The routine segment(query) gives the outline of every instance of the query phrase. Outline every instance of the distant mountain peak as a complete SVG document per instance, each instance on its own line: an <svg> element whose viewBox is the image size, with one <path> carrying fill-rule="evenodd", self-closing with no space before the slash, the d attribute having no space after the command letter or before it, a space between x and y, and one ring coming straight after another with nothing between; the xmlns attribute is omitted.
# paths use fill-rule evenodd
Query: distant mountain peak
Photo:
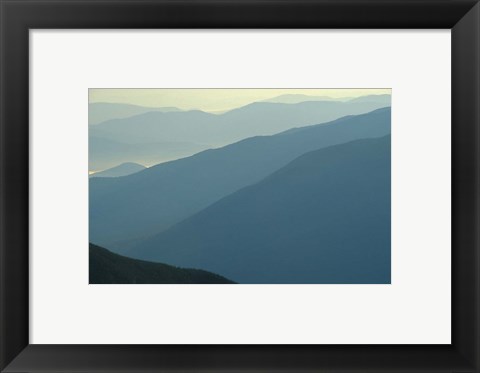
<svg viewBox="0 0 480 373"><path fill-rule="evenodd" d="M260 102L279 103L293 104L308 101L341 101L344 99L338 98L334 98L327 96L318 96L302 94L284 94L268 99L263 100Z"/></svg>

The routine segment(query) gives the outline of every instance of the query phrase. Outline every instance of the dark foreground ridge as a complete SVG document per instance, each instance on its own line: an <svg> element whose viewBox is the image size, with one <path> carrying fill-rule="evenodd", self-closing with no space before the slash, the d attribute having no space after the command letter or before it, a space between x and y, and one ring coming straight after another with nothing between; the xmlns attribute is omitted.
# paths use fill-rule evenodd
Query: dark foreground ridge
<svg viewBox="0 0 480 373"><path fill-rule="evenodd" d="M106 249L90 243L89 248L89 283L92 284L233 284L234 282L214 273L201 270L180 268L164 264L133 259L112 253Z"/></svg>

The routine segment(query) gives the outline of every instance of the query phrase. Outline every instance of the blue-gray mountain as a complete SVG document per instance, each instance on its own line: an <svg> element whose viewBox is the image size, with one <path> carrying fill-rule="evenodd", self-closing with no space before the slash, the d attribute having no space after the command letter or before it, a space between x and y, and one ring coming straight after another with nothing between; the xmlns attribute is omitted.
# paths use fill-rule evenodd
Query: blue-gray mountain
<svg viewBox="0 0 480 373"><path fill-rule="evenodd" d="M88 168L92 171L104 169L128 161L149 165L192 155L201 150L223 146L252 136L276 134L294 126L298 127L320 123L336 119L346 115L366 113L378 108L389 106L389 101L382 97L371 96L368 102L351 102L327 101L305 102L293 104L258 102L218 115L195 110L182 112L148 112L127 118L110 120L89 128L90 142L102 140L118 145L119 151L106 151L99 147L91 146L89 150L90 163Z"/></svg>
<svg viewBox="0 0 480 373"><path fill-rule="evenodd" d="M179 266L199 268L219 274L240 283L270 284L275 283L390 283L391 165L390 148L390 135L380 138L359 140L314 151L301 156L255 185L244 188L224 198L168 230L143 242L130 251L128 255L147 260L156 260Z"/></svg>
<svg viewBox="0 0 480 373"><path fill-rule="evenodd" d="M384 108L362 115L345 117L329 123L292 130L272 136L255 137L218 149L205 151L194 156L158 165L132 175L113 179L99 178L90 180L90 242L105 246L114 251L121 252L138 241L163 231L226 196L246 186L254 184L299 156L310 151L358 139L384 136L390 133L390 108Z"/></svg>

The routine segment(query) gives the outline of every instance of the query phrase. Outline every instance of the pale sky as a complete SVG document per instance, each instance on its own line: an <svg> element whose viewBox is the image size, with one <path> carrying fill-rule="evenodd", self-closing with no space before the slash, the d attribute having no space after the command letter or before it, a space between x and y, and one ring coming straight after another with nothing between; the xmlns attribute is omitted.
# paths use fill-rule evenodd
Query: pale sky
<svg viewBox="0 0 480 373"><path fill-rule="evenodd" d="M102 102L131 104L150 107L175 107L185 110L197 109L211 112L228 110L254 102L268 99L285 94L300 94L312 96L328 96L333 98L354 97L375 94L390 94L392 89L89 89L89 103Z"/></svg>

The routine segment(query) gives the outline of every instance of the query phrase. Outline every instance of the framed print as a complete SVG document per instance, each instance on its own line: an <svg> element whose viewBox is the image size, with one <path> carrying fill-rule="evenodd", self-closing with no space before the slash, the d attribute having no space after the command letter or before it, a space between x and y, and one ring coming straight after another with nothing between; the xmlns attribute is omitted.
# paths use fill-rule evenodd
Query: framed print
<svg viewBox="0 0 480 373"><path fill-rule="evenodd" d="M2 1L1 60L2 113L1 220L1 372L80 371L399 371L478 372L478 196L479 4L475 1L275 1L252 2L102 1Z"/></svg>
<svg viewBox="0 0 480 373"><path fill-rule="evenodd" d="M251 31L167 30L123 31L121 45L112 33L79 30L62 35L52 30L32 30L31 41L33 66L31 74L31 105L32 193L31 258L32 301L30 337L33 344L126 344L441 344L450 342L450 130L450 62L450 33L443 31L364 31L304 30ZM100 103L135 105L160 110L86 125L88 116L95 120L96 96ZM124 56L125 48L139 51L142 45L162 45L162 53L143 54L142 70L128 84L122 74L134 63ZM94 177L99 172L131 161L148 169L120 177ZM54 82L48 78L91 53L94 70L89 67ZM142 304L142 317L128 333L117 334L116 326L135 311ZM283 52L294 48L303 58L302 73L285 74L299 57ZM230 69L246 52L262 57L243 62L242 71L232 75ZM391 75L391 67L409 52L419 57L402 63L403 72ZM358 59L353 67L350 58L360 50L377 58ZM298 308L302 309L301 321L283 324ZM68 203L57 197L67 190L77 196ZM354 151L358 141L384 141ZM65 329L48 326L68 323L71 318L82 320ZM406 307L414 297L421 311L413 313ZM86 313L82 305L96 303L98 312ZM340 312L356 305L356 313L336 318ZM61 141L50 144L48 133L61 134ZM69 217L69 224L53 223L55 216ZM162 307L159 321L158 298L176 307ZM52 186L57 167L63 171L60 181ZM342 76L317 73L340 68ZM49 56L60 48L64 53L53 62ZM52 267L49 262L60 260L65 265ZM80 238L62 249L71 236ZM436 142L429 141L435 123ZM299 102L283 103L284 95ZM324 59L324 54L336 54L336 59ZM94 88L136 86L152 88ZM181 325L166 320L183 319ZM168 73L177 68L182 74ZM268 54L261 51L268 44Z"/></svg>

